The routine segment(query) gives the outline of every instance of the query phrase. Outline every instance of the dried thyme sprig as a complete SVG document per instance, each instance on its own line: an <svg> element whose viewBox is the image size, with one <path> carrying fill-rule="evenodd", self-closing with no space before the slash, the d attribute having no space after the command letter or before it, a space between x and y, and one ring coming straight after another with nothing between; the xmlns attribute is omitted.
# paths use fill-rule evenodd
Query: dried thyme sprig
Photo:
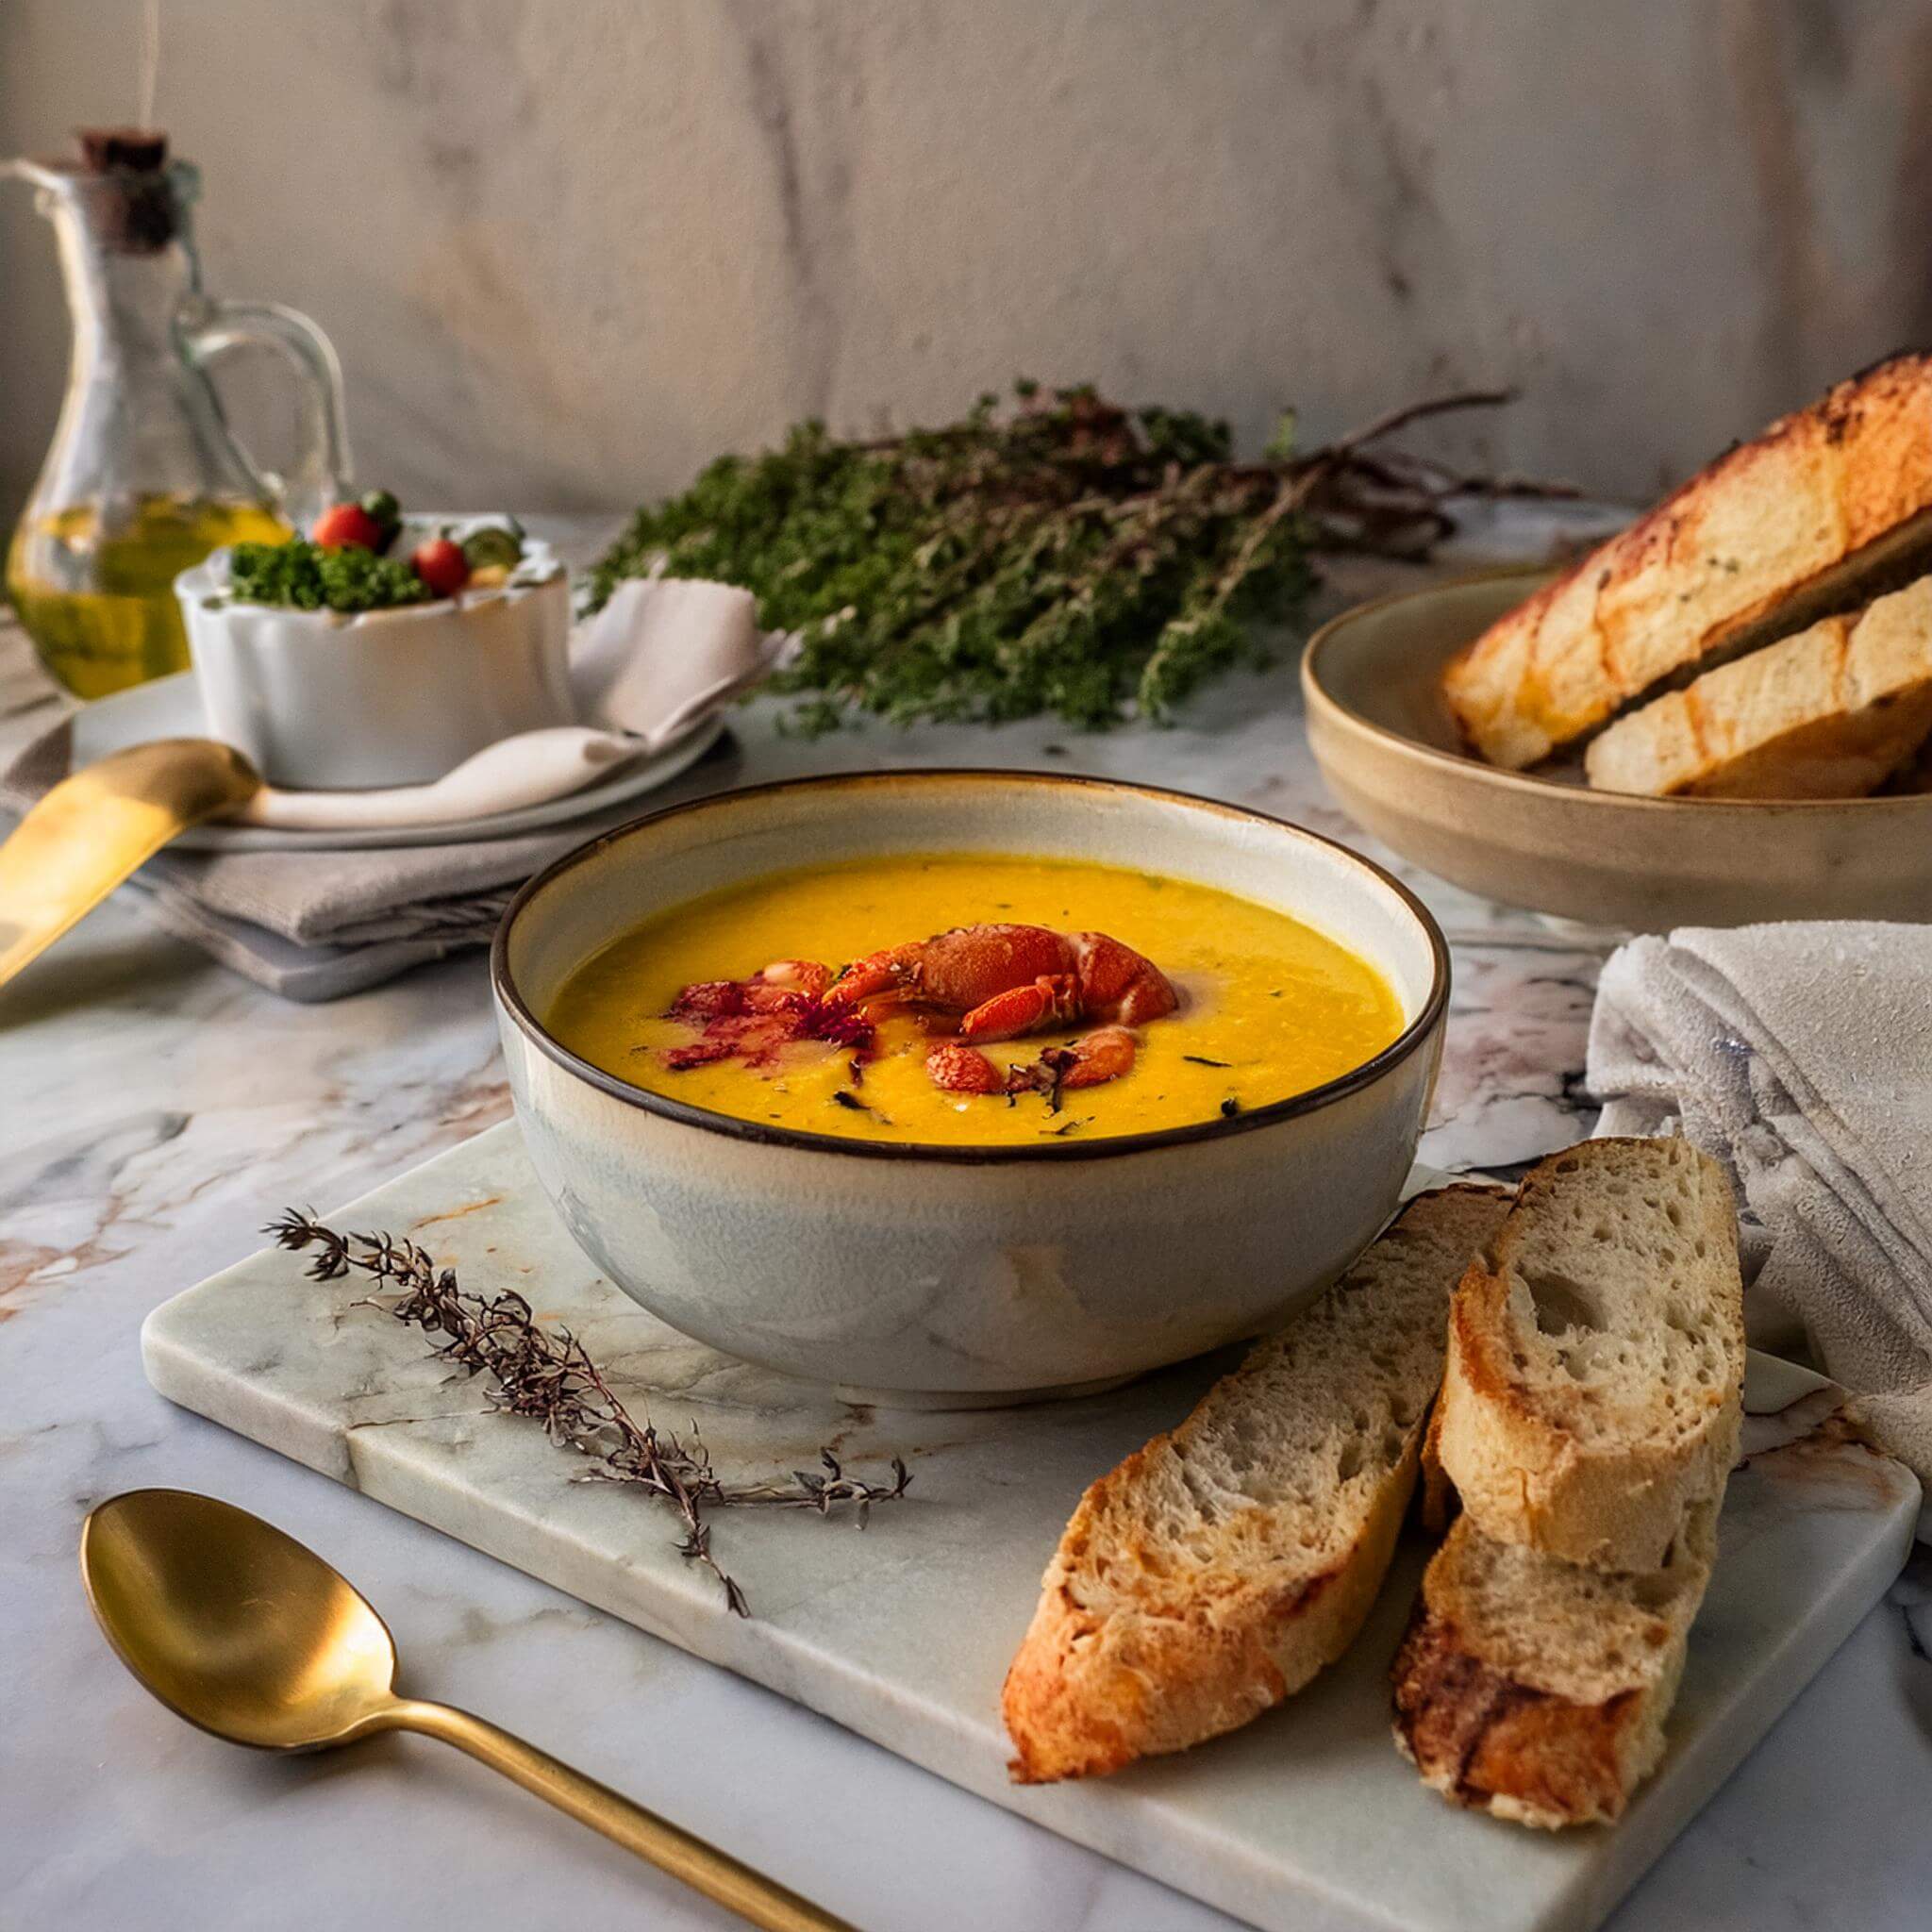
<svg viewBox="0 0 1932 1932"><path fill-rule="evenodd" d="M847 1474L829 1448L821 1452L822 1472L794 1471L790 1479L729 1486L719 1476L694 1423L682 1438L634 1420L571 1330L540 1324L524 1296L508 1290L489 1298L460 1290L455 1271L438 1265L415 1243L380 1233L340 1233L302 1210L290 1209L262 1231L290 1252L314 1251L308 1272L317 1281L338 1280L356 1271L394 1286L399 1298L363 1302L441 1341L433 1353L490 1380L493 1407L541 1422L552 1441L594 1459L585 1478L638 1484L674 1506L685 1528L678 1552L714 1574L733 1614L750 1614L742 1590L712 1556L707 1507L755 1506L809 1509L823 1515L850 1504L861 1527L873 1504L903 1497L912 1478L901 1457L892 1457L891 1484L874 1484Z"/></svg>
<svg viewBox="0 0 1932 1932"><path fill-rule="evenodd" d="M765 626L798 633L797 656L772 681L777 691L812 694L791 714L800 729L823 730L859 711L903 724L950 720L997 722L1048 712L1093 728L1134 715L1163 720L1200 683L1235 663L1266 658L1254 625L1292 614L1313 586L1316 554L1349 549L1421 557L1455 527L1445 501L1456 494L1567 494L1561 487L1472 475L1385 447L1385 437L1424 417L1507 401L1507 391L1458 391L1398 409L1325 447L1297 454L1289 414L1261 460L1235 461L1227 425L1188 411L1120 408L1089 386L1050 391L1022 381L1010 408L989 393L958 424L868 441L840 441L815 422L796 426L779 450L714 461L685 493L640 512L591 575L592 601L601 604L620 581L658 567L751 588Z"/></svg>

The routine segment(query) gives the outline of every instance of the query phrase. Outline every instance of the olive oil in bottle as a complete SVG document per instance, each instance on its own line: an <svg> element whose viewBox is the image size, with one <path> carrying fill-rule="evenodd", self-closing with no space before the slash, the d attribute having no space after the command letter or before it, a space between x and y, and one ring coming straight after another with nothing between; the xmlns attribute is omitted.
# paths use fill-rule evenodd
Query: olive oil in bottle
<svg viewBox="0 0 1932 1932"><path fill-rule="evenodd" d="M242 541L281 541L346 492L349 470L337 360L314 325L277 304L224 301L204 289L189 220L200 178L190 163L169 159L165 134L133 127L81 130L79 153L61 158L0 160L0 178L25 181L54 227L74 333L67 386L55 435L7 555L6 590L49 670L79 696L90 700L187 667L190 655L172 583L217 547ZM258 466L231 434L208 372L230 350L249 343L275 346L297 379L304 429L286 480Z"/></svg>
<svg viewBox="0 0 1932 1932"><path fill-rule="evenodd" d="M247 504L147 497L111 521L100 506L79 505L23 521L14 534L7 567L7 591L49 671L76 695L90 700L188 667L187 640L173 589L174 578L222 545L242 541L283 541L291 533L289 525L265 508Z"/></svg>

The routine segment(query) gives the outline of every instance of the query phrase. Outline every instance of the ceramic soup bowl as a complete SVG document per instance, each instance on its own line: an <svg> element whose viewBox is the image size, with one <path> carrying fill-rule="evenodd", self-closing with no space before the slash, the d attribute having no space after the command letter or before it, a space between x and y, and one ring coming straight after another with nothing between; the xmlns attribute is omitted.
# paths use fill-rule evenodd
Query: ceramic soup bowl
<svg viewBox="0 0 1932 1932"><path fill-rule="evenodd" d="M525 559L508 583L416 605L353 615L241 603L227 596L227 551L220 550L175 580L208 730L245 753L270 784L294 790L352 790L428 784L505 737L577 722L568 673L570 598L566 573L545 545L526 541ZM407 517L391 554L400 556L448 521Z"/></svg>
<svg viewBox="0 0 1932 1932"><path fill-rule="evenodd" d="M1450 976L1445 941L1423 905L1383 871L1332 841L1257 813L1169 791L1087 779L998 771L844 775L756 788L675 807L605 835L535 876L511 904L492 947L492 986L515 1109L537 1174L573 1236L614 1283L676 1329L732 1355L836 1388L849 1399L929 1407L991 1405L1098 1387L1269 1329L1326 1285L1382 1227L1410 1168L1440 1058ZM1346 1075L1282 1102L1178 1128L1117 1138L964 1148L834 1138L727 1117L631 1087L568 1051L543 1022L572 969L643 918L716 889L794 866L894 853L974 850L1111 862L1201 882L1291 913L1374 963L1394 990L1407 1024L1394 1042Z"/></svg>

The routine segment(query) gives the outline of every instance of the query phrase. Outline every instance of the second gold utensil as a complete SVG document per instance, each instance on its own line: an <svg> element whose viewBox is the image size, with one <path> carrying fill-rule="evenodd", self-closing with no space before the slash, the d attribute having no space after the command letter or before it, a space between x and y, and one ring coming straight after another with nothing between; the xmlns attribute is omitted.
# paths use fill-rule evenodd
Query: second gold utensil
<svg viewBox="0 0 1932 1932"><path fill-rule="evenodd" d="M108 755L56 785L30 808L0 848L0 988L6 984L180 832L245 803L261 786L259 774L240 752L212 739L156 740Z"/></svg>
<svg viewBox="0 0 1932 1932"><path fill-rule="evenodd" d="M416 1730L454 1745L767 1932L854 1932L854 1928L708 1843L485 1721L450 1707L401 1697L392 1690L397 1656L389 1631L370 1604L322 1558L258 1517L216 1499L171 1489L130 1491L97 1506L83 1525L80 1553L83 1577L94 1614L114 1651L155 1697L192 1724L230 1741L283 1752L326 1749L391 1729Z"/></svg>

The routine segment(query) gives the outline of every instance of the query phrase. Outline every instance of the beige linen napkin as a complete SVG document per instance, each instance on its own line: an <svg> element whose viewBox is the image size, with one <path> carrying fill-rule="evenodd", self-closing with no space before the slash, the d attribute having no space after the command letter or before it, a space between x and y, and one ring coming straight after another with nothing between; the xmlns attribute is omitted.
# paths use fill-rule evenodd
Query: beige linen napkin
<svg viewBox="0 0 1932 1932"><path fill-rule="evenodd" d="M1729 930L1690 928L1624 944L1606 962L1588 1044L1588 1084L1607 1104L1599 1133L1681 1133L1725 1163L1762 1230L1762 1262L1751 1291L1800 1317L1828 1374L1856 1392L1855 1412L1932 1488L1932 927L1873 921L1764 924Z"/></svg>

